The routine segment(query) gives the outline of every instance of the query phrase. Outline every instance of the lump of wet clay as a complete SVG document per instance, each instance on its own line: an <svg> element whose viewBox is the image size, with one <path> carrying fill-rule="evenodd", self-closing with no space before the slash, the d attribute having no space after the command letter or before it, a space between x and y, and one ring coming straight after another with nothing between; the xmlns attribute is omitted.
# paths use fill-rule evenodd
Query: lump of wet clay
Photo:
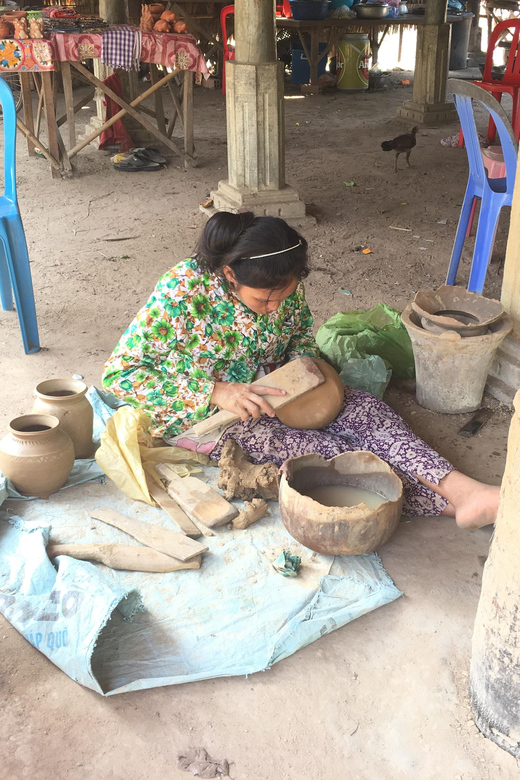
<svg viewBox="0 0 520 780"><path fill-rule="evenodd" d="M254 465L247 454L234 440L230 439L225 443L219 463L220 472L218 486L224 493L225 498L241 498L249 501L255 498L262 498L268 500L277 500L279 485L279 469L273 462L260 465Z"/></svg>
<svg viewBox="0 0 520 780"><path fill-rule="evenodd" d="M335 369L322 359L314 358L314 362L325 377L325 383L307 392L276 411L277 418L285 425L292 428L312 430L322 428L331 423L338 415L343 405L344 391L343 383Z"/></svg>

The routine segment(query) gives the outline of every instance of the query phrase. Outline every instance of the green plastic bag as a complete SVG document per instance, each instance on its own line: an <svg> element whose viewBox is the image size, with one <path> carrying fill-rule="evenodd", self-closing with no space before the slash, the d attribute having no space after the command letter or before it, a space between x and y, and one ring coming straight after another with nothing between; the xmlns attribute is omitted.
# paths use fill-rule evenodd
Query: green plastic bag
<svg viewBox="0 0 520 780"><path fill-rule="evenodd" d="M335 314L318 331L316 339L323 356L337 369L344 384L369 392L381 398L393 373L398 379L410 379L415 377L415 369L412 345L408 334L401 321L400 312L384 304L379 304L370 310L357 310Z"/></svg>

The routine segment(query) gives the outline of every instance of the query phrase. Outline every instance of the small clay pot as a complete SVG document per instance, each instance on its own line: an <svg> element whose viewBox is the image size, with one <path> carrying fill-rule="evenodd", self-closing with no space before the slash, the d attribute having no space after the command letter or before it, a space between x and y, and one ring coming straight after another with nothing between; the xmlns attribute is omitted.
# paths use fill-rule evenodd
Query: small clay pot
<svg viewBox="0 0 520 780"><path fill-rule="evenodd" d="M161 14L165 11L164 7L165 6L160 3L156 3L154 4L150 4L149 6L149 10L151 14L161 16Z"/></svg>
<svg viewBox="0 0 520 780"><path fill-rule="evenodd" d="M177 17L175 13L171 11L167 10L161 14L161 19L168 22L168 23L173 24L177 21Z"/></svg>
<svg viewBox="0 0 520 780"><path fill-rule="evenodd" d="M27 18L27 13L28 12L19 10L17 11L12 11L3 15L4 16L2 17L8 21L13 21L17 19Z"/></svg>
<svg viewBox="0 0 520 780"><path fill-rule="evenodd" d="M13 25L10 23L2 20L0 23L0 38L13 38Z"/></svg>
<svg viewBox="0 0 520 780"><path fill-rule="evenodd" d="M9 423L9 434L0 441L0 469L5 477L9 478L16 489L23 495L47 498L65 484L74 464L74 447L68 434L60 428L59 419L50 415L25 415L16 418Z"/></svg>
<svg viewBox="0 0 520 780"><path fill-rule="evenodd" d="M182 34L187 32L187 26L185 22L183 21L177 21L174 25L174 32L178 34Z"/></svg>
<svg viewBox="0 0 520 780"><path fill-rule="evenodd" d="M83 382L70 379L51 379L39 383L35 390L36 399L32 409L32 414L46 414L55 416L60 422L60 426L70 437L73 443L76 458L90 458L93 453L93 408L86 397L87 387Z"/></svg>
<svg viewBox="0 0 520 780"><path fill-rule="evenodd" d="M171 32L171 27L169 23L164 20L161 19L155 23L153 29L156 32L167 33Z"/></svg>

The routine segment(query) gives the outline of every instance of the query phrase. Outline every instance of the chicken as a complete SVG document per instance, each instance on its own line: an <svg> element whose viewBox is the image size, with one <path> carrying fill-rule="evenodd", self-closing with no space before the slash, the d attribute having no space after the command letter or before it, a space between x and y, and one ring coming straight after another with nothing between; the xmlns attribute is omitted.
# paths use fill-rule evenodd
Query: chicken
<svg viewBox="0 0 520 780"><path fill-rule="evenodd" d="M416 134L418 130L418 127L414 127L410 133L400 135L389 141L382 142L381 147L383 151L388 151L395 150L396 154L395 163L395 170L397 173L397 164L398 158L401 153L405 153L408 165L410 168L409 158L412 150L416 145Z"/></svg>

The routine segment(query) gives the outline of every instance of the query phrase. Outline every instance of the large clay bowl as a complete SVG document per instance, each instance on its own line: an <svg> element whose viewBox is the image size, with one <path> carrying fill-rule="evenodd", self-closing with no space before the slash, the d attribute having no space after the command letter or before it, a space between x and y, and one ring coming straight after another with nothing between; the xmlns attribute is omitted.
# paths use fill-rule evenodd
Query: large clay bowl
<svg viewBox="0 0 520 780"><path fill-rule="evenodd" d="M313 358L314 362L325 378L325 383L305 393L276 411L277 418L285 425L295 429L317 430L324 427L332 422L336 418L343 406L344 388L342 381L335 369L322 359Z"/></svg>
<svg viewBox="0 0 520 780"><path fill-rule="evenodd" d="M385 462L371 452L359 451L344 453L328 461L319 455L312 454L290 459L284 464L280 487L279 500L281 518L287 530L298 542L319 553L334 555L355 555L373 552L388 541L398 524L402 509L402 482ZM327 507L304 495L304 491L318 486L339 484L364 488L378 493L387 499L376 509L370 509L363 503L353 507Z"/></svg>
<svg viewBox="0 0 520 780"><path fill-rule="evenodd" d="M421 290L416 293L412 306L413 310L420 316L422 327L436 334L446 330L452 330L464 337L484 335L492 324L496 322L503 316L504 310L500 302L469 291L462 287L445 285L434 291Z"/></svg>

